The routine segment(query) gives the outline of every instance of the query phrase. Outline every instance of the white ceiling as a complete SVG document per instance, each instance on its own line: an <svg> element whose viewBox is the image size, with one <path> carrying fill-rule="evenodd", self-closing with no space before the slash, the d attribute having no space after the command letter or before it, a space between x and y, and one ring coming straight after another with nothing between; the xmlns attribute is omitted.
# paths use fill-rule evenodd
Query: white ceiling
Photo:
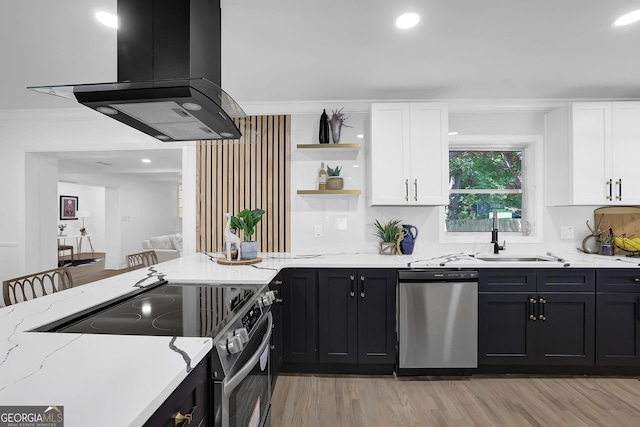
<svg viewBox="0 0 640 427"><path fill-rule="evenodd" d="M158 149L156 150L99 151L87 151L57 152L53 156L67 164L73 164L82 169L98 174L133 175L155 181L182 182L182 149ZM150 163L143 163L141 159L149 159Z"/></svg>
<svg viewBox="0 0 640 427"><path fill-rule="evenodd" d="M612 28L611 23L622 14L640 8L640 0L334 0L312 1L288 0L221 0L223 32L223 87L240 103L258 101L426 99L587 99L600 98L615 99L640 98L640 23L628 27ZM415 11L421 15L420 26L405 32L394 28L395 17L404 11Z"/></svg>
<svg viewBox="0 0 640 427"><path fill-rule="evenodd" d="M640 99L640 24L614 29L610 24L623 13L640 8L640 0L331 0L316 1L285 0L221 0L222 18L222 87L241 103L295 101L433 99ZM70 106L70 101L25 91L27 85L103 82L116 80L116 32L100 24L92 15L99 10L116 11L117 0L22 0L0 2L0 87L4 96L0 97L0 108L38 108ZM393 25L396 15L409 9L422 15L419 27L402 32Z"/></svg>

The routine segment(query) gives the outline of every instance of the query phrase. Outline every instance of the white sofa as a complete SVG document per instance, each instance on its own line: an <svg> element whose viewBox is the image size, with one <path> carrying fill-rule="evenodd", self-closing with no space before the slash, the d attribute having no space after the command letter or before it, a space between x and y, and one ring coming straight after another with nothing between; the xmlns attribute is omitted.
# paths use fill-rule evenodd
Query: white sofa
<svg viewBox="0 0 640 427"><path fill-rule="evenodd" d="M152 237L148 240L143 240L142 245L143 249L148 250L154 250L158 259L158 262L162 262L181 257L182 247L182 234L171 234L169 235L164 235Z"/></svg>

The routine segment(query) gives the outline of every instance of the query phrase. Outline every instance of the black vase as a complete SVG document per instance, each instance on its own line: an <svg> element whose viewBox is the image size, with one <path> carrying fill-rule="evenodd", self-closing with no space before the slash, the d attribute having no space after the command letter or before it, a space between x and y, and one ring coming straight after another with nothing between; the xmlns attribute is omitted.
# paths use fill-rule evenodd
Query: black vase
<svg viewBox="0 0 640 427"><path fill-rule="evenodd" d="M330 136L329 125L329 120L325 109L320 117L319 130L319 142L322 144L329 143Z"/></svg>

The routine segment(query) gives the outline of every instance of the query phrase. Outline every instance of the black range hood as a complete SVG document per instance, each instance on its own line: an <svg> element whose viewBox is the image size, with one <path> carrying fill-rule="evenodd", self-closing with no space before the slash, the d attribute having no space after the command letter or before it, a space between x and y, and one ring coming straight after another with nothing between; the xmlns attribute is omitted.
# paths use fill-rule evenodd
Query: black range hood
<svg viewBox="0 0 640 427"><path fill-rule="evenodd" d="M220 86L221 64L220 29L220 0L118 0L118 82L53 86L33 86L28 89L69 98L162 141L183 141L239 139L241 134L233 119L247 117L240 107Z"/></svg>

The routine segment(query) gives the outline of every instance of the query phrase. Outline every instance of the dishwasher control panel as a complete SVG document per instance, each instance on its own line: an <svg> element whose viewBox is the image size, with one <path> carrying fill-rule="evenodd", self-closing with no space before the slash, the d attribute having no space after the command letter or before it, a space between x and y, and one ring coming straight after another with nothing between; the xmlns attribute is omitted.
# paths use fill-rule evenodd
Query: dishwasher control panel
<svg viewBox="0 0 640 427"><path fill-rule="evenodd" d="M478 270L452 270L434 269L430 270L422 269L413 269L411 270L399 270L398 275L399 281L427 281L431 282L442 281L478 280Z"/></svg>

